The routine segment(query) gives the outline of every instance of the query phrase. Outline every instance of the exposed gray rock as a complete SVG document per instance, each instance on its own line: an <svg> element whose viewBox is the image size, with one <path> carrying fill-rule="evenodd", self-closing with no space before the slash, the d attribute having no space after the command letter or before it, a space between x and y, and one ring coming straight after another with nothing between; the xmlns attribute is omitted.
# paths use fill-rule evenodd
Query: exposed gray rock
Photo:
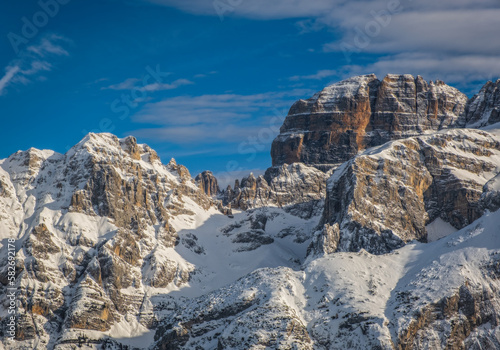
<svg viewBox="0 0 500 350"><path fill-rule="evenodd" d="M500 207L500 174L495 177L486 183L483 189L483 193L481 199L482 208L488 210L493 211L497 211Z"/></svg>
<svg viewBox="0 0 500 350"><path fill-rule="evenodd" d="M315 168L303 164L297 163L295 164L278 166L267 169L265 175L257 178L252 174L240 181L236 180L234 190L229 187L222 195L223 203L233 208L246 209L268 206L277 206L299 217L308 218L319 214L322 206L325 194L327 174Z"/></svg>

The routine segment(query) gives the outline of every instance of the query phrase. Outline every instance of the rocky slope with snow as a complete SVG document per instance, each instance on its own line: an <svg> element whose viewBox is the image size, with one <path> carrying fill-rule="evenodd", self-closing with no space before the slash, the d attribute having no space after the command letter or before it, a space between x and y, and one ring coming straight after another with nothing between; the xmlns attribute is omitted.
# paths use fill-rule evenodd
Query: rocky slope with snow
<svg viewBox="0 0 500 350"><path fill-rule="evenodd" d="M500 122L500 79L495 82L487 82L482 88L478 94L474 96L468 103L466 107L466 118L468 127L480 127L493 124Z"/></svg>
<svg viewBox="0 0 500 350"><path fill-rule="evenodd" d="M8 281L7 238L16 238L16 267L19 308L17 338L24 347L53 348L70 348L85 338L98 342L109 337L149 334L146 339L152 339L155 327L162 316L155 311L159 307L154 300L159 295L169 296L191 285L193 296L223 285L260 267L297 266L304 255L313 223L289 213L271 209L258 211L236 212L229 218L221 202L207 195L204 191L214 185L201 186L192 179L187 169L173 160L164 166L154 151L147 146L138 144L133 137L119 139L109 134L90 134L64 155L33 149L15 154L0 162L0 181L2 190L0 198L0 223L2 238L0 280L5 293ZM217 279L211 288L206 283L221 273L227 277ZM221 247L228 247L226 257L220 254ZM2 311L2 319L5 326L7 314ZM8 306L8 299L3 298L2 305ZM249 256L254 263L248 265Z"/></svg>
<svg viewBox="0 0 500 350"><path fill-rule="evenodd" d="M323 242L318 251L357 251L364 249L375 254L387 253L412 240L428 241L426 226L436 220L442 220L459 230L483 215L485 210L494 208L494 203L486 203L490 190L486 183L495 178L500 172L500 143L497 137L484 131L467 129L455 129L426 136L420 136L392 142L368 150L355 157L338 168L329 179L325 207L320 225L324 225L317 239Z"/></svg>
<svg viewBox="0 0 500 350"><path fill-rule="evenodd" d="M358 77L330 86L310 100L296 103L285 123L282 148L273 145L273 156L280 164L270 167L262 177L251 174L221 192L213 174L207 170L193 179L187 169L173 160L164 165L154 150L130 137L121 139L109 134L90 134L64 155L45 150L20 151L0 162L0 348L16 349L260 349L496 349L500 347L500 128L496 121L498 83L489 83L469 102L458 91L440 82L428 83L418 77L390 75L380 82L373 76ZM17 321L16 342L8 341L9 238L15 240L16 259ZM285 138L295 139L294 118L306 131L299 151Z"/></svg>
<svg viewBox="0 0 500 350"><path fill-rule="evenodd" d="M305 218L310 218L320 213L323 207L323 203L326 193L326 184L327 174L313 167L310 167L300 163L285 165L277 167L271 167L267 169L265 174L257 178L252 174L244 178L240 181L236 179L234 188L228 187L221 195L223 204L230 207L245 210L251 208L269 206L282 208L286 211Z"/></svg>

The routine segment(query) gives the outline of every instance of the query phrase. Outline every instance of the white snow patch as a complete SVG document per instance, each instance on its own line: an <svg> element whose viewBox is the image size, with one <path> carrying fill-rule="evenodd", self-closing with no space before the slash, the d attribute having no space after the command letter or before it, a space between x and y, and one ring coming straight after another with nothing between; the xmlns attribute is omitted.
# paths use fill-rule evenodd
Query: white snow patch
<svg viewBox="0 0 500 350"><path fill-rule="evenodd" d="M440 218L437 218L431 223L426 226L427 234L427 238L428 242L432 242L436 241L453 233L457 231L451 224L445 221Z"/></svg>

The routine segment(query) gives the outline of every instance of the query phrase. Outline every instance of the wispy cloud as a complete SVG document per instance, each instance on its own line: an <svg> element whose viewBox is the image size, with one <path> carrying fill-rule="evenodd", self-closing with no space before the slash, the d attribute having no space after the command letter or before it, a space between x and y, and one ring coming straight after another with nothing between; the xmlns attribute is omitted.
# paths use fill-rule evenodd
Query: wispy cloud
<svg viewBox="0 0 500 350"><path fill-rule="evenodd" d="M179 79L175 80L170 83L163 83L157 82L149 84L144 85L142 79L136 78L128 78L122 82L104 87L100 88L103 90L109 89L114 90L129 90L136 89L140 91L144 91L151 92L155 91L172 90L176 89L182 86L195 84L193 82L187 79Z"/></svg>
<svg viewBox="0 0 500 350"><path fill-rule="evenodd" d="M472 82L491 77L500 77L500 66L497 59L500 54L500 37L492 28L497 27L500 14L500 5L497 1L484 0L480 1L464 0L453 1L449 0L440 1L424 0L417 2L401 1L399 6L391 12L386 1L375 0L370 2L357 1L345 3L338 9L315 19L330 27L340 29L341 36L336 40L324 45L325 52L342 52L355 58L365 53L373 56L372 62L362 66L351 66L347 60L343 73L352 74L356 72L364 74L374 72L378 75L384 75L388 73L409 73L422 75L428 79L440 79L458 86L468 87Z"/></svg>
<svg viewBox="0 0 500 350"><path fill-rule="evenodd" d="M103 90L107 89L116 90L129 90L135 88L137 84L141 81L141 79L135 78L129 78L124 81L119 83L110 85L106 87L102 87L101 89Z"/></svg>
<svg viewBox="0 0 500 350"><path fill-rule="evenodd" d="M8 66L6 69L5 75L0 79L0 95L2 95L3 94L6 87L12 80L20 70L19 66Z"/></svg>
<svg viewBox="0 0 500 350"><path fill-rule="evenodd" d="M141 137L184 145L214 144L235 143L249 137L255 137L265 128L273 128L272 135L265 135L270 144L283 120L291 103L298 98L309 97L314 91L303 89L297 89L287 92L272 92L260 94L248 95L229 94L173 97L159 102L146 104L132 119L136 123L157 125L153 127L141 128L130 133Z"/></svg>
<svg viewBox="0 0 500 350"><path fill-rule="evenodd" d="M332 3L344 2L345 0L338 1L320 0L275 0L271 1L265 0L244 0L238 1L221 2L225 5L225 9L237 16L256 19L272 19L295 18L314 16L318 16L327 11L332 9ZM148 2L166 6L174 7L186 12L196 14L217 16L217 2L202 0L193 0L189 1L181 0L144 0Z"/></svg>
<svg viewBox="0 0 500 350"><path fill-rule="evenodd" d="M176 89L182 86L194 84L195 83L187 79L178 79L170 83L155 83L144 86L143 89L145 91L152 91L171 90Z"/></svg>
<svg viewBox="0 0 500 350"><path fill-rule="evenodd" d="M288 79L292 81L311 80L319 80L335 76L338 76L339 72L336 70L320 70L315 73L310 75L294 76L293 76Z"/></svg>
<svg viewBox="0 0 500 350"><path fill-rule="evenodd" d="M343 32L341 39L325 44L325 51L341 51L343 42L354 44L356 37L363 44L358 46L363 52L378 53L424 52L436 52L454 54L467 54L474 53L484 55L498 55L500 51L500 37L491 29L497 25L500 12L500 6L497 2L494 7L484 6L485 1L468 1L473 7L467 8L454 3L445 9L437 8L424 0L418 6L404 7L404 1L396 12L391 14L383 5L377 1L366 5L370 10L361 11L352 5L343 9L341 13L333 12L329 15L319 19L330 26L339 25Z"/></svg>
<svg viewBox="0 0 500 350"><path fill-rule="evenodd" d="M141 78L128 78L123 81L119 83L109 85L101 88L101 90L129 90L136 89L140 91L147 92L159 91L168 90L173 90L183 86L195 84L196 83L191 80L183 78L174 80L169 83L162 82L165 78L173 74L168 72L161 72L161 78L160 80L149 83L150 79L149 80L150 75L146 75L145 77ZM215 71L211 71L206 73L195 74L192 79L200 79L205 78L211 75L219 73ZM108 78L104 78L100 81L109 80Z"/></svg>
<svg viewBox="0 0 500 350"><path fill-rule="evenodd" d="M30 46L20 53L18 57L10 62L5 69L5 73L0 79L0 95L4 95L9 87L17 84L26 85L35 80L45 80L43 73L51 71L53 67L52 61L62 56L69 56L69 53L63 48L62 44L67 44L70 40L58 35L53 34L42 38L38 43Z"/></svg>

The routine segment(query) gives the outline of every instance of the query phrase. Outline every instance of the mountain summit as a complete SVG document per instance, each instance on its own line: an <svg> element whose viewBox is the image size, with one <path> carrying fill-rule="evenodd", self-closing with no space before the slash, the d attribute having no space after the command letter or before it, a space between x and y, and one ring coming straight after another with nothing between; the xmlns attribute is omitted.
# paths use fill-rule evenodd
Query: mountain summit
<svg viewBox="0 0 500 350"><path fill-rule="evenodd" d="M394 140L431 133L441 130L460 127L484 125L497 122L499 106L498 93L498 84L488 83L479 94L469 101L465 94L439 80L427 82L420 76L390 74L380 81L374 74L355 77L330 85L309 99L295 102L286 118L279 135L273 142L271 152L273 165L297 162L323 167L334 167L348 160L360 151Z"/></svg>
<svg viewBox="0 0 500 350"><path fill-rule="evenodd" d="M295 102L272 146L273 165L261 177L250 174L222 191L210 170L194 177L173 159L164 165L153 149L132 137L120 138L110 134L89 134L65 154L35 149L20 151L0 161L0 289L2 346L11 349L246 349L500 349L500 211L500 116L499 82L488 82L472 100L441 81L429 82L407 75L387 75L382 81L370 74L333 84L307 100ZM16 341L7 339L9 287L17 290ZM16 270L14 288L10 283L14 265ZM14 240L15 259L11 253Z"/></svg>

